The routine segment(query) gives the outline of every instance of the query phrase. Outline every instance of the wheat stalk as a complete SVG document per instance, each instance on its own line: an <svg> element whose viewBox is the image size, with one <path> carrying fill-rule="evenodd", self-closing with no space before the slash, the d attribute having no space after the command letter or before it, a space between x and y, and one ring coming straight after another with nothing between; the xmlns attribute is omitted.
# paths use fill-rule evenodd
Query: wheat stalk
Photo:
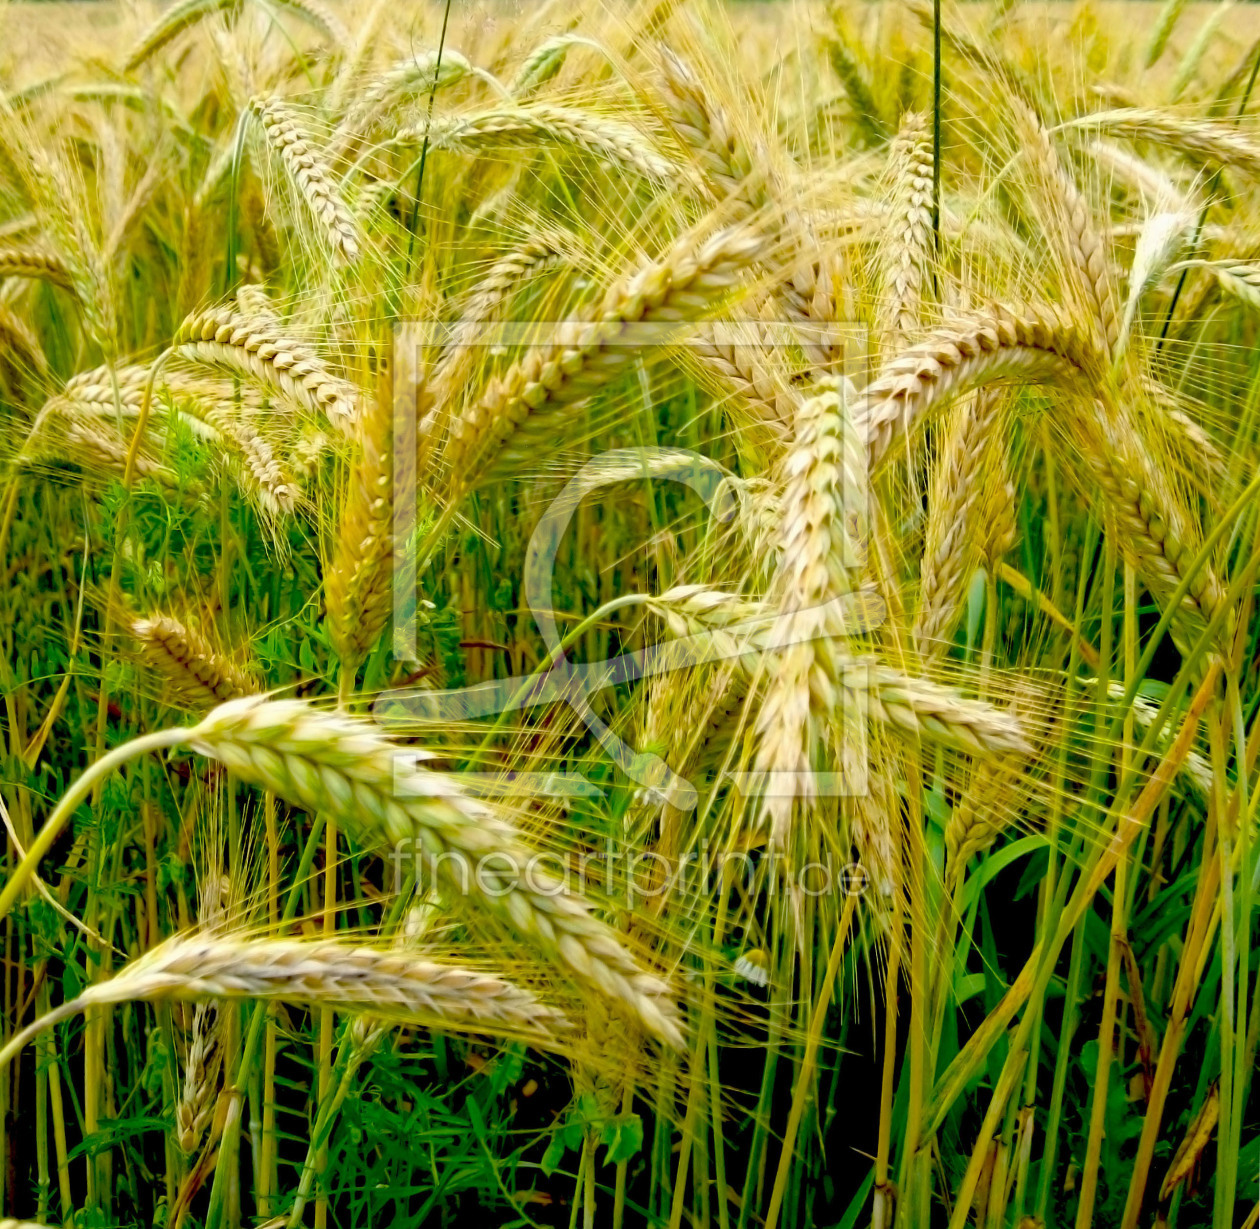
<svg viewBox="0 0 1260 1229"><path fill-rule="evenodd" d="M325 153L304 129L295 113L280 100L255 98L250 102L250 111L259 121L270 146L295 184L333 250L346 263L353 263L360 254L360 240L355 222L344 202Z"/></svg>
<svg viewBox="0 0 1260 1229"><path fill-rule="evenodd" d="M473 893L481 907L557 958L585 983L626 1004L652 1034L674 1045L682 1038L664 983L644 970L611 928L593 916L587 901L566 891L562 883L535 866L518 832L499 815L463 796L454 783L398 759L407 753L387 740L373 724L339 713L322 713L299 702L250 698L221 705L187 736L194 749L227 765L241 780L269 790L294 805L329 815L367 845L381 841L434 858L440 871L458 891ZM464 875L454 874L444 854L455 859Z"/></svg>

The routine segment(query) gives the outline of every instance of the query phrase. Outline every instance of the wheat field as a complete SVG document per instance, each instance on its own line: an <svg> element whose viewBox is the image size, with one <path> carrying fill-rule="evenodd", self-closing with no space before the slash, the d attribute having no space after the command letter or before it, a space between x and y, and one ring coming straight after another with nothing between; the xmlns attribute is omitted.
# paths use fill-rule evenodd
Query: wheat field
<svg viewBox="0 0 1260 1229"><path fill-rule="evenodd" d="M1244 4L886 0L546 0L537 4L364 0L0 3L0 945L0 1229L503 1226L764 1229L1256 1229L1260 1215L1260 612L1260 18Z"/></svg>

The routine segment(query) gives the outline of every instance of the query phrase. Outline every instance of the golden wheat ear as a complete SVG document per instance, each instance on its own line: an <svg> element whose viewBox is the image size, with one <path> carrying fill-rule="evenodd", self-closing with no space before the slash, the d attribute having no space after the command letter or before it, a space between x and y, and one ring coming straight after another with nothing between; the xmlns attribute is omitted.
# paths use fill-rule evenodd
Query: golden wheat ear
<svg viewBox="0 0 1260 1229"><path fill-rule="evenodd" d="M325 151L304 128L296 112L278 99L253 99L250 104L250 111L262 128L268 145L297 189L331 250L343 263L350 264L359 259L361 239L353 216L346 205Z"/></svg>

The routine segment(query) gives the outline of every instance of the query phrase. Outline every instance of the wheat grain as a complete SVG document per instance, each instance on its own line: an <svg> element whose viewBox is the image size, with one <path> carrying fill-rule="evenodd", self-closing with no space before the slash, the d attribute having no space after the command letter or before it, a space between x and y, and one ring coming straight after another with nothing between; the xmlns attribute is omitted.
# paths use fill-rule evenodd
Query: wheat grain
<svg viewBox="0 0 1260 1229"><path fill-rule="evenodd" d="M882 118L864 68L843 32L838 29L835 35L826 39L825 48L832 67L847 96L854 122L867 144L878 145L888 138L888 128Z"/></svg>
<svg viewBox="0 0 1260 1229"><path fill-rule="evenodd" d="M1105 513L1110 520L1125 558L1133 563L1156 599L1165 605L1184 577L1184 570L1197 553L1198 538L1187 512L1179 503L1132 419L1116 405L1093 401L1093 413L1078 415L1074 424L1081 437L1088 477L1102 495ZM1176 615L1197 628L1214 617L1224 601L1224 591L1211 565L1206 565L1194 577Z"/></svg>
<svg viewBox="0 0 1260 1229"><path fill-rule="evenodd" d="M1239 259L1211 260L1198 260L1185 261L1171 268L1169 272L1184 268L1201 268L1211 273L1223 290L1250 306L1260 310L1260 265Z"/></svg>
<svg viewBox="0 0 1260 1229"><path fill-rule="evenodd" d="M195 1152L211 1121L223 1063L222 1022L218 1002L198 1002L194 1012L179 1101L176 1108L176 1139L182 1151L188 1156ZM228 876L211 874L202 885L198 914L199 927L205 933L212 933L224 927L232 883Z"/></svg>
<svg viewBox="0 0 1260 1229"><path fill-rule="evenodd" d="M1187 0L1166 0L1161 7L1144 53L1144 64L1147 69L1151 68L1161 57L1167 46L1170 37L1186 6Z"/></svg>

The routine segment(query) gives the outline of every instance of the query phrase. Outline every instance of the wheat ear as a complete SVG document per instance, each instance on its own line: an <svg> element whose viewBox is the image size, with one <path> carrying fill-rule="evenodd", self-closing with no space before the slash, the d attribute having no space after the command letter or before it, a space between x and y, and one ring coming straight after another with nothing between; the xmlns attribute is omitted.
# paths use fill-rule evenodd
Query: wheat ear
<svg viewBox="0 0 1260 1229"><path fill-rule="evenodd" d="M253 998L302 1004L333 1005L406 1021L485 1032L527 1033L542 1040L565 1026L564 1018L525 990L489 974L419 959L413 953L320 940L299 940L197 934L171 938L133 961L108 981L98 983L18 1034L5 1049L11 1054L41 1028L91 1006L140 1000L189 1000L207 997L230 999Z"/></svg>
<svg viewBox="0 0 1260 1229"><path fill-rule="evenodd" d="M947 397L1005 378L1022 382L1075 382L1102 369L1104 359L1090 331L1073 324L1055 308L1047 305L1013 308L995 305L987 312L937 328L926 339L895 356L867 388L853 417L865 431L871 470L882 462L894 442Z"/></svg>
<svg viewBox="0 0 1260 1229"><path fill-rule="evenodd" d="M461 305L459 319L452 329L449 340L435 364L432 379L440 402L455 395L464 381L483 326L494 319L504 303L527 280L544 274L561 263L565 245L561 234L547 231L534 236L518 247L495 260Z"/></svg>
<svg viewBox="0 0 1260 1229"><path fill-rule="evenodd" d="M176 1108L176 1138L182 1151L189 1156L195 1151L211 1122L223 1064L222 1023L218 1002L198 1002L194 1010L179 1103ZM231 891L231 881L227 875L212 875L202 886L198 914L198 924L203 933L212 933L224 925Z"/></svg>
<svg viewBox="0 0 1260 1229"><path fill-rule="evenodd" d="M1133 141L1146 141L1175 150L1195 160L1232 167L1252 177L1260 177L1260 144L1237 130L1229 121L1199 120L1151 108L1127 108L1087 114L1070 121L1064 126L1095 128Z"/></svg>
<svg viewBox="0 0 1260 1229"><path fill-rule="evenodd" d="M455 782L406 764L418 754L395 746L371 723L339 713L322 713L299 702L250 698L222 704L188 735L194 749L227 765L242 779L309 811L329 814L366 845L382 842L432 858L457 891L472 894L482 908L559 960L586 983L628 1006L651 1033L671 1044L680 1043L681 1033L663 982L643 969L612 929L593 915L588 903L530 861L531 853L516 830L495 812L461 795ZM464 873L452 871L451 858Z"/></svg>
<svg viewBox="0 0 1260 1229"><path fill-rule="evenodd" d="M920 326L920 306L923 271L930 255L933 160L931 134L924 115L909 112L904 116L899 130L890 147L886 183L891 205L881 246L883 259L878 336L894 343L913 334Z"/></svg>
<svg viewBox="0 0 1260 1229"><path fill-rule="evenodd" d="M679 168L653 148L637 129L600 115L572 108L537 104L526 107L502 107L471 114L450 117L428 126L402 130L395 140L404 143L420 143L428 133L431 146L476 153L488 149L529 147L547 143L573 149L626 168L646 178L663 183L673 183L679 179Z"/></svg>
<svg viewBox="0 0 1260 1229"><path fill-rule="evenodd" d="M307 344L286 336L272 313L247 317L231 305L225 305L193 314L182 323L172 343L176 354L192 361L243 374L301 408L325 416L335 426L345 431L351 429L358 416L358 392L353 385L335 375Z"/></svg>
<svg viewBox="0 0 1260 1229"><path fill-rule="evenodd" d="M211 409L204 412L203 419L237 455L239 463L236 468L238 480L245 493L253 497L264 511L274 516L290 515L299 504L300 491L278 460L270 443L262 437L249 420L220 409Z"/></svg>
<svg viewBox="0 0 1260 1229"><path fill-rule="evenodd" d="M852 519L865 511L865 459L861 443L848 414L849 393L844 383L833 381L800 403L792 448L784 462L784 486L779 509L778 550L779 563L771 593L793 641L770 663L770 677L756 724L756 769L791 788L774 787L764 809L775 849L787 849L795 798L812 796L811 760L823 716L835 710L835 651L821 607L831 599L850 591L855 585L861 525Z"/></svg>
<svg viewBox="0 0 1260 1229"><path fill-rule="evenodd" d="M1260 310L1260 264L1233 259L1215 261L1199 260L1185 261L1171 267L1169 271L1185 268L1201 268L1210 272L1224 291L1252 307Z"/></svg>
<svg viewBox="0 0 1260 1229"><path fill-rule="evenodd" d="M143 33L128 56L123 71L132 72L185 31L209 15L221 11L239 12L243 0L177 0Z"/></svg>
<svg viewBox="0 0 1260 1229"><path fill-rule="evenodd" d="M345 26L330 7L318 0L273 0L282 8L289 10L315 29L330 43L337 47L348 46L351 36Z"/></svg>
<svg viewBox="0 0 1260 1229"><path fill-rule="evenodd" d="M1115 348L1120 332L1109 254L1093 223L1093 212L1068 171L1061 162L1048 132L1031 106L1016 98L1012 100L1017 130L1024 147L1038 193L1034 206L1049 219L1052 239L1057 243L1059 257L1076 272L1077 287L1085 306L1091 311L1109 354Z"/></svg>
<svg viewBox="0 0 1260 1229"><path fill-rule="evenodd" d="M360 253L360 241L356 224L342 197L324 151L304 129L295 113L281 101L274 99L253 99L249 108L261 125L268 143L295 184L334 252L346 263L353 263Z"/></svg>
<svg viewBox="0 0 1260 1229"><path fill-rule="evenodd" d="M509 443L528 443L528 424L547 424L555 411L570 410L585 401L634 360L638 349L624 340L633 324L655 320L674 322L703 315L719 297L733 289L742 271L765 250L766 240L755 232L739 228L723 230L701 243L687 236L658 261L652 262L609 291L602 305L585 320L563 324L551 345L534 348L491 384L481 398L452 420L445 454L453 490L459 491L488 476Z"/></svg>
<svg viewBox="0 0 1260 1229"><path fill-rule="evenodd" d="M43 249L30 247L0 247L0 278L17 277L46 281L67 290L74 290L73 274L66 262L54 254Z"/></svg>
<svg viewBox="0 0 1260 1229"><path fill-rule="evenodd" d="M394 565L405 566L405 559L396 547L394 521L395 493L410 488L416 473L416 448L398 444L413 437L431 402L427 384L419 379L406 355L396 354L391 387L383 385L362 419L359 435L359 450L353 462L325 590L325 597L333 641L345 668L356 669L380 637L392 612Z"/></svg>
<svg viewBox="0 0 1260 1229"><path fill-rule="evenodd" d="M1132 420L1120 407L1094 400L1093 413L1076 415L1073 424L1080 438L1088 477L1102 496L1105 513L1115 531L1122 553L1136 568L1158 602L1166 605L1198 550L1198 538L1186 511L1182 508ZM1193 577L1178 614L1197 628L1214 617L1224 601L1224 590L1211 565L1206 565Z"/></svg>
<svg viewBox="0 0 1260 1229"><path fill-rule="evenodd" d="M711 192L718 200L739 200L743 214L769 203L766 176L767 159L746 142L728 115L706 89L690 66L672 50L662 49L660 64L660 86L667 116L681 142L692 153Z"/></svg>
<svg viewBox="0 0 1260 1229"><path fill-rule="evenodd" d="M144 659L170 682L177 695L197 707L209 707L226 700L253 693L257 690L244 670L225 655L214 650L199 631L169 615L157 614L131 621L130 630L141 647Z"/></svg>
<svg viewBox="0 0 1260 1229"><path fill-rule="evenodd" d="M41 376L47 376L48 364L39 337L24 319L12 311L4 304L0 302L0 339L6 352L5 359L11 362L20 355L29 369Z"/></svg>
<svg viewBox="0 0 1260 1229"><path fill-rule="evenodd" d="M959 402L950 418L938 456L929 494L929 510L920 575L919 611L913 631L920 654L930 658L943 655L961 615L973 571L982 556L988 518L994 510L990 485L995 474L1005 496L1006 486L999 462L1001 397L991 389Z"/></svg>

